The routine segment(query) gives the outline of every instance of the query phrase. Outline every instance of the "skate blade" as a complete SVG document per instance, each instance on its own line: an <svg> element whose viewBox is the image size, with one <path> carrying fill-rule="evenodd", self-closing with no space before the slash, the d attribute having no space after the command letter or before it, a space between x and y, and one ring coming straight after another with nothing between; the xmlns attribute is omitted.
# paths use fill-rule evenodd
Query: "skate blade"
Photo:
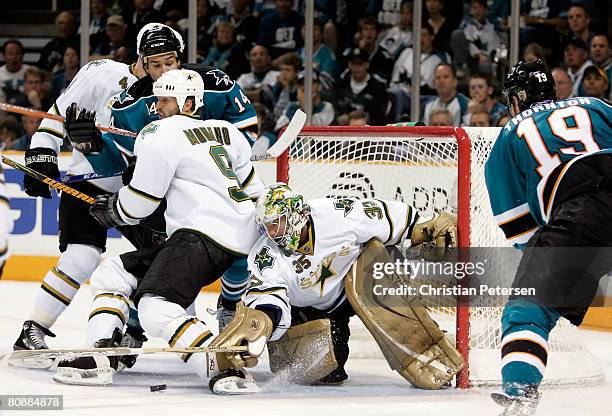
<svg viewBox="0 0 612 416"><path fill-rule="evenodd" d="M213 387L213 393L220 395L236 395L253 394L261 392L261 390L257 385L253 379L246 379L236 376L231 376L222 379L216 382Z"/></svg>
<svg viewBox="0 0 612 416"><path fill-rule="evenodd" d="M8 362L9 367L47 370L51 368L54 364L55 360L53 359L29 358L27 359L10 359L9 357Z"/></svg>
<svg viewBox="0 0 612 416"><path fill-rule="evenodd" d="M61 384L89 386L99 387L112 386L114 371L113 369L93 369L87 370L72 368L62 367L57 370L56 374L52 377L54 381Z"/></svg>

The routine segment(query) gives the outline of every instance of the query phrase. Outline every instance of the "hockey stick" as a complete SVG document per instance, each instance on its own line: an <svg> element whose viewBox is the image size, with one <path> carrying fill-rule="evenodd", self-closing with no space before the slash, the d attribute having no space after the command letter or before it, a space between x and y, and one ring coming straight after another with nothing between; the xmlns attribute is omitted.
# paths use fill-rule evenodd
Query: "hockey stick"
<svg viewBox="0 0 612 416"><path fill-rule="evenodd" d="M80 349L59 349L21 350L0 354L0 361L7 360L48 359L63 358L90 357L98 355L111 356L133 355L163 353L214 353L218 352L222 353L231 352L248 352L248 346L237 346L233 347L199 347L177 348L166 347L150 348L129 348L125 347Z"/></svg>
<svg viewBox="0 0 612 416"><path fill-rule="evenodd" d="M76 175L67 175L62 177L57 180L64 184L74 183L89 180L101 179L121 176L124 172L118 172L111 174L106 175L104 174L92 173Z"/></svg>
<svg viewBox="0 0 612 416"><path fill-rule="evenodd" d="M39 172L12 160L2 155L2 162L56 189L64 192L87 203L92 204L95 202L95 198L85 194L69 186L48 177Z"/></svg>
<svg viewBox="0 0 612 416"><path fill-rule="evenodd" d="M41 118L47 118L58 121L63 123L66 119L60 115L53 114L41 111L15 105L0 102L0 110L2 110L32 117ZM104 131L124 136L132 137L136 137L138 134L127 130L121 129L115 127L107 126L95 125L100 131Z"/></svg>
<svg viewBox="0 0 612 416"><path fill-rule="evenodd" d="M274 145L270 147L266 153L260 156L254 156L250 159L253 161L271 159L277 158L279 156L288 149L290 145L294 142L304 126L306 121L306 115L302 110L298 109L285 129Z"/></svg>

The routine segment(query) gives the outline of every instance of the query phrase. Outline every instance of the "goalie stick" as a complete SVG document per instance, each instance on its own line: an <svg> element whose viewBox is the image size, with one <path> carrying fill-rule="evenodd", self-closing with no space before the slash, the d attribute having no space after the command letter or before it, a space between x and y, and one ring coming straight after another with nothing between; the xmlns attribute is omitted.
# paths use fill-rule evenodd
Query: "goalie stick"
<svg viewBox="0 0 612 416"><path fill-rule="evenodd" d="M136 355L162 353L209 353L248 352L248 346L236 346L234 347L200 347L178 348L163 347L153 348L129 348L125 347L105 348L77 349L59 349L21 350L0 354L0 362L5 360L9 361L14 360L43 359L90 357L97 355L113 356Z"/></svg>

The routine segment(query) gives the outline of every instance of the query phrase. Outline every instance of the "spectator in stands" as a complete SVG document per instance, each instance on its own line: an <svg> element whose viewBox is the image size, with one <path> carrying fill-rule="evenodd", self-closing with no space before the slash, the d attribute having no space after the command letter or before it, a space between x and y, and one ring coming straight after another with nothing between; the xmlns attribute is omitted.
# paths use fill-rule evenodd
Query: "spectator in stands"
<svg viewBox="0 0 612 416"><path fill-rule="evenodd" d="M259 19L254 16L249 5L251 1L247 0L232 0L233 9L233 13L228 16L229 21L233 23L236 40L239 43L243 44L246 49L244 50L249 50L256 44L259 30Z"/></svg>
<svg viewBox="0 0 612 416"><path fill-rule="evenodd" d="M543 49L540 44L536 43L531 43L527 45L523 51L523 61L534 61L539 59L546 63L546 58Z"/></svg>
<svg viewBox="0 0 612 416"><path fill-rule="evenodd" d="M20 41L13 39L9 39L3 43L3 59L5 64L0 67L0 87L3 91L5 95L9 95L14 91L23 91L24 85L24 75L29 66L23 63L24 49Z"/></svg>
<svg viewBox="0 0 612 416"><path fill-rule="evenodd" d="M43 47L39 61L37 65L38 67L47 71L54 72L62 65L64 51L69 45L78 49L79 40L76 34L75 18L72 13L65 11L59 13L55 20L56 27L58 36L53 39Z"/></svg>
<svg viewBox="0 0 612 416"><path fill-rule="evenodd" d="M430 115L434 109L441 108L447 108L452 116L452 125L459 126L465 113L467 112L469 99L464 95L457 91L457 79L455 75L454 68L451 64L445 63L440 63L436 68L434 74L434 83L437 94L436 98L428 102L425 107L423 120L426 125L431 125Z"/></svg>
<svg viewBox="0 0 612 416"><path fill-rule="evenodd" d="M11 149L18 137L21 133L20 129L19 122L15 116L11 115L4 115L0 120L0 150L6 150Z"/></svg>
<svg viewBox="0 0 612 416"><path fill-rule="evenodd" d="M427 125L434 126L451 126L455 125L453 122L453 116L450 111L446 108L434 108L429 115L429 124Z"/></svg>
<svg viewBox="0 0 612 416"><path fill-rule="evenodd" d="M338 76L338 64L334 52L322 42L323 38L323 26L319 21L315 20L313 23L313 64L315 69L319 72L321 85L324 90L331 90ZM303 65L305 60L304 47L299 49L298 54ZM305 38L305 25L302 26L301 35L304 40Z"/></svg>
<svg viewBox="0 0 612 416"><path fill-rule="evenodd" d="M310 125L315 126L328 126L332 124L335 118L334 106L329 102L322 100L320 94L320 84L317 72L313 70L312 89L312 115ZM298 108L304 108L304 102L305 94L304 83L305 75L302 71L298 76L298 101L290 103L283 114L278 120L275 127L275 131L279 131L288 124Z"/></svg>
<svg viewBox="0 0 612 416"><path fill-rule="evenodd" d="M107 8L107 0L90 0L90 8L91 14L89 30L90 40L90 47L92 48L99 44L104 38L106 31L106 23L109 16Z"/></svg>
<svg viewBox="0 0 612 416"><path fill-rule="evenodd" d="M291 52L302 46L300 35L300 30L303 20L301 16L296 12L292 10L292 0L275 0L276 10L262 17L259 31L258 42L266 47L269 51L272 58L275 59L284 53Z"/></svg>
<svg viewBox="0 0 612 416"><path fill-rule="evenodd" d="M214 46L210 48L208 54L202 63L206 65L222 69L225 72L233 79L249 71L249 63L246 57L246 52L243 48L243 44L235 42L234 28L232 23L228 21L222 21L217 24L215 31Z"/></svg>
<svg viewBox="0 0 612 416"><path fill-rule="evenodd" d="M391 56L396 59L405 48L412 46L412 31L413 9L413 3L404 2L401 5L399 20L397 24L396 24L384 33L380 42L379 43L379 47L386 51Z"/></svg>
<svg viewBox="0 0 612 416"><path fill-rule="evenodd" d="M479 111L471 114L469 126L474 127L491 127L491 120L490 113L486 111Z"/></svg>
<svg viewBox="0 0 612 416"><path fill-rule="evenodd" d="M371 0L369 3L368 15L372 16L376 16L380 29L385 30L394 25L398 24L400 20L401 9L402 1Z"/></svg>
<svg viewBox="0 0 612 416"><path fill-rule="evenodd" d="M274 131L275 123L266 107L259 103L254 103L253 105L256 111L258 120L259 137L256 140L252 147L252 154L256 156L265 154L269 147L276 143L278 136Z"/></svg>
<svg viewBox="0 0 612 416"><path fill-rule="evenodd" d="M131 42L135 42L136 36L142 27L149 23L166 23L166 18L163 13L153 7L154 0L133 0L134 12L125 20L129 23L128 32L128 37Z"/></svg>
<svg viewBox="0 0 612 416"><path fill-rule="evenodd" d="M612 57L609 45L609 41L608 37L604 34L597 34L592 37L590 45L590 58L593 64L607 71L612 68Z"/></svg>
<svg viewBox="0 0 612 416"><path fill-rule="evenodd" d="M467 125L471 125L472 114L481 112L485 112L489 114L489 124L496 125L496 124L500 117L506 113L506 107L501 103L493 99L492 96L494 89L491 83L489 76L482 74L474 74L469 81L469 89L470 99L467 112L463 119L463 124Z"/></svg>
<svg viewBox="0 0 612 416"><path fill-rule="evenodd" d="M496 127L504 127L506 124L510 119L509 115L507 114L503 116L498 120Z"/></svg>
<svg viewBox="0 0 612 416"><path fill-rule="evenodd" d="M25 105L25 106L34 108L40 110L46 110L50 108L52 103L49 97L46 96L43 90L43 84L45 79L45 75L43 71L36 67L30 67L25 73L24 93L27 98L29 105Z"/></svg>
<svg viewBox="0 0 612 416"><path fill-rule="evenodd" d="M57 72L53 75L51 93L51 98L53 102L65 91L76 75L80 68L79 52L74 47L67 47L63 57L63 64L62 69Z"/></svg>
<svg viewBox="0 0 612 416"><path fill-rule="evenodd" d="M261 102L267 107L269 111L272 111L272 86L276 83L279 72L270 68L271 58L265 46L261 45L257 45L249 52L249 57L251 72L241 75L236 81L244 91L250 100L254 103Z"/></svg>
<svg viewBox="0 0 612 416"><path fill-rule="evenodd" d="M572 90L572 96L579 96L579 87L582 81L584 69L592 64L588 57L588 50L586 44L580 39L571 39L566 45L564 49L564 62L573 85Z"/></svg>
<svg viewBox="0 0 612 416"><path fill-rule="evenodd" d="M386 88L384 84L376 80L368 71L369 68L368 53L358 48L354 48L345 55L348 61L349 74L337 84L335 89L336 97L336 112L338 116L350 113L352 111L357 110L366 111L369 116L368 118L371 125L385 125L387 122L387 115L389 104Z"/></svg>
<svg viewBox="0 0 612 416"><path fill-rule="evenodd" d="M427 21L430 24L434 31L434 37L433 44L435 49L443 52L451 53L451 48L450 41L452 32L456 28L449 19L442 14L444 8L445 2L444 0L425 0L425 7L428 16Z"/></svg>
<svg viewBox="0 0 612 416"><path fill-rule="evenodd" d="M15 142L9 147L5 150L13 150L24 151L28 149L33 135L37 130L41 123L42 119L36 117L28 116L23 115L21 121L21 126L24 134L17 138Z"/></svg>
<svg viewBox="0 0 612 416"><path fill-rule="evenodd" d="M584 70L583 84L584 96L594 97L602 99L608 99L609 83L608 76L604 70L595 66L589 66Z"/></svg>
<svg viewBox="0 0 612 416"><path fill-rule="evenodd" d="M297 79L302 67L301 61L297 54L293 53L283 55L283 59L279 67L279 74L277 79L277 83L273 86L274 107L273 116L277 119L283 114L290 102L294 102L298 101L297 90L298 90Z"/></svg>
<svg viewBox="0 0 612 416"><path fill-rule="evenodd" d="M403 50L394 65L390 88L389 89L390 96L394 104L394 121L399 121L402 114L409 113L411 105L412 83L413 53L413 48L410 47ZM446 62L450 62L450 58L446 52L435 51L433 47L433 29L428 23L424 22L421 31L420 41L421 45L420 91L422 96L422 100L427 100L432 95L436 94L433 77L435 69L439 63Z"/></svg>
<svg viewBox="0 0 612 416"><path fill-rule="evenodd" d="M500 47L501 42L493 24L487 20L486 16L487 12L487 0L471 0L470 15L464 19L458 29L452 32L451 40L451 44L454 56L454 62L455 66L469 66L472 72L476 72L490 74L494 71L491 58L492 52Z"/></svg>
<svg viewBox="0 0 612 416"><path fill-rule="evenodd" d="M276 10L276 0L254 0L254 15L260 19Z"/></svg>
<svg viewBox="0 0 612 416"><path fill-rule="evenodd" d="M378 23L374 17L368 17L361 22L359 30L356 36L357 40L356 47L364 51L368 54L369 68L369 73L380 82L387 85L391 78L394 61L394 57L385 50L379 47L378 42L379 29L378 28ZM345 50L345 54L350 54L354 47ZM346 70L343 76L345 77L348 73Z"/></svg>
<svg viewBox="0 0 612 416"><path fill-rule="evenodd" d="M559 57L559 36L557 30L564 30L567 26L567 22L566 18L567 10L567 0L541 0L535 1L523 1L521 9L521 21L520 44L524 46L531 43L536 42L545 48L547 53L552 54L554 58L552 61L557 61Z"/></svg>
<svg viewBox="0 0 612 416"><path fill-rule="evenodd" d="M364 126L368 125L367 114L366 112L360 110L356 110L351 112L347 115L348 123L349 126Z"/></svg>
<svg viewBox="0 0 612 416"><path fill-rule="evenodd" d="M552 74L555 81L555 89L557 96L558 100L563 100L572 97L572 88L573 84L567 71L561 68L557 67L552 69Z"/></svg>
<svg viewBox="0 0 612 416"><path fill-rule="evenodd" d="M155 0L153 7L157 10L159 10L164 17L163 23L176 23L181 19L187 17L188 13L188 0Z"/></svg>
<svg viewBox="0 0 612 416"><path fill-rule="evenodd" d="M106 34L102 40L93 50L90 56L89 60L106 59L114 59L117 52L121 47L129 48L130 44L127 37L127 25L121 15L112 15L107 19L106 30ZM133 54L132 61L136 59L136 54Z"/></svg>
<svg viewBox="0 0 612 416"><path fill-rule="evenodd" d="M585 4L578 2L572 3L568 10L567 15L568 24L571 32L570 35L572 38L581 39L586 45L590 45L593 34L590 30L590 13Z"/></svg>

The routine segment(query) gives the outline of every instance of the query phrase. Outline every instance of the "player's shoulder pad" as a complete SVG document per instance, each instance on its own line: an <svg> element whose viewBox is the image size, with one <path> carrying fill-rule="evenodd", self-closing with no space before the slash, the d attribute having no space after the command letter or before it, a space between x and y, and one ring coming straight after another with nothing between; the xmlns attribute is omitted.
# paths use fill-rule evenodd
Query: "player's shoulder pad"
<svg viewBox="0 0 612 416"><path fill-rule="evenodd" d="M204 83L205 91L216 92L228 92L234 87L235 83L227 74L220 69L200 64L185 64L182 68L193 70L199 73L202 78Z"/></svg>
<svg viewBox="0 0 612 416"><path fill-rule="evenodd" d="M149 96L153 95L152 87L153 85L153 80L148 76L140 79L133 84L127 89L121 92L113 104L113 109L121 109L129 106L137 102L140 98Z"/></svg>

